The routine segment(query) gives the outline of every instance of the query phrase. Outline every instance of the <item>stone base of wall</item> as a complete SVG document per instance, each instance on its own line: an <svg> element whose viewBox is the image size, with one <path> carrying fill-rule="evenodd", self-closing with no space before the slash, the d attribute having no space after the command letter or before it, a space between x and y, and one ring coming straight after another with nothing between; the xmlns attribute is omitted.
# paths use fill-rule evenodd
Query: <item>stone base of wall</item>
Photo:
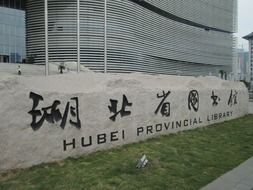
<svg viewBox="0 0 253 190"><path fill-rule="evenodd" d="M89 73L85 74L73 74L57 75L46 77L42 76L32 77L0 75L0 150L0 171L18 168L23 168L38 164L81 155L88 153L142 140L157 136L200 127L240 117L248 113L248 91L242 83L230 82L213 77L201 77L165 76L161 75L153 76L141 74L100 74Z"/></svg>

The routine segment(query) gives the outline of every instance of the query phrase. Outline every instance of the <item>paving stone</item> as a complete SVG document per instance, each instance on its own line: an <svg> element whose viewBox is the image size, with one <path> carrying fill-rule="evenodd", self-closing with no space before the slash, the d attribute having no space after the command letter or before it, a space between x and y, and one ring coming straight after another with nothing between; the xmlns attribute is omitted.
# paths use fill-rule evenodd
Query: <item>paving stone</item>
<svg viewBox="0 0 253 190"><path fill-rule="evenodd" d="M253 157L252 157L240 165L229 172L220 177L201 189L202 190L253 190Z"/></svg>

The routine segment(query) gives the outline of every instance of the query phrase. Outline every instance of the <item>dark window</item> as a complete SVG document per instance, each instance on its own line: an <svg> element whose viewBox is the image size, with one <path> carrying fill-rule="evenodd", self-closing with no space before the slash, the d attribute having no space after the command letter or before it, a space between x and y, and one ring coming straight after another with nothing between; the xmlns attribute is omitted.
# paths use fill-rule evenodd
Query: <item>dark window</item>
<svg viewBox="0 0 253 190"><path fill-rule="evenodd" d="M20 4L22 10L25 10L25 1L23 0L19 0L21 1Z"/></svg>
<svg viewBox="0 0 253 190"><path fill-rule="evenodd" d="M57 29L55 30L59 31L63 31L63 27L61 26L57 26Z"/></svg>
<svg viewBox="0 0 253 190"><path fill-rule="evenodd" d="M23 0L0 0L0 6L11 8L25 10L25 1Z"/></svg>
<svg viewBox="0 0 253 190"><path fill-rule="evenodd" d="M10 8L15 8L15 1L14 0L10 0Z"/></svg>
<svg viewBox="0 0 253 190"><path fill-rule="evenodd" d="M14 8L19 9L20 9L20 1L18 0L14 0L15 4Z"/></svg>
<svg viewBox="0 0 253 190"><path fill-rule="evenodd" d="M9 0L4 0L4 5L5 7L9 7Z"/></svg>

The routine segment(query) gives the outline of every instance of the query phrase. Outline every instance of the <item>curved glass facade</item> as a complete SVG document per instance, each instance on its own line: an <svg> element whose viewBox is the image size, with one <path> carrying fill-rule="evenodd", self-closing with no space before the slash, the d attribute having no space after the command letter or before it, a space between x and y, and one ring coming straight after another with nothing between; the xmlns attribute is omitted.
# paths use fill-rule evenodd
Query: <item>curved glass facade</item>
<svg viewBox="0 0 253 190"><path fill-rule="evenodd" d="M108 72L139 72L169 74L198 75L217 74L222 70L228 73L232 71L232 64L234 57L233 47L235 44L233 33L236 29L236 0L190 0L192 1L176 0L171 1L163 0L127 0L123 1L107 0L106 29L106 42L105 39L105 10L104 1L100 0L80 0L80 62L91 69L97 71L103 71L106 58ZM48 16L49 62L62 61L77 61L77 5L76 1L48 0ZM35 63L45 63L45 45L44 0L35 1L27 0L27 41L28 55L34 57ZM105 58L105 43L107 55Z"/></svg>
<svg viewBox="0 0 253 190"><path fill-rule="evenodd" d="M25 30L25 14L23 1L11 1L7 0L5 1L1 1L0 6L0 62L8 62L15 63L22 62L23 59L25 59L26 55Z"/></svg>

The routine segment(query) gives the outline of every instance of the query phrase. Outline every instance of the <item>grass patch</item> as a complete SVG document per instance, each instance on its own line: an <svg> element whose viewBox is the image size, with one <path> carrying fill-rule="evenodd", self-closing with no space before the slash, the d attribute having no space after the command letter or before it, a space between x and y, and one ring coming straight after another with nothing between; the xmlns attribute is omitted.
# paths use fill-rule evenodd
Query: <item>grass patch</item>
<svg viewBox="0 0 253 190"><path fill-rule="evenodd" d="M75 159L71 158L59 162L48 164L43 164L29 169L13 171L6 173L0 175L0 189L21 190L43 190L47 189L60 190L78 190L82 189L101 190L134 190L143 189L147 190L170 189L175 190L190 189L195 190L202 187L231 169L237 166L244 161L253 156L253 114L239 119L189 131L181 132L177 134L170 135L148 140L144 142L128 145L111 150L92 154ZM148 166L144 169L139 170L135 168L138 159L142 153L146 153L149 160Z"/></svg>

